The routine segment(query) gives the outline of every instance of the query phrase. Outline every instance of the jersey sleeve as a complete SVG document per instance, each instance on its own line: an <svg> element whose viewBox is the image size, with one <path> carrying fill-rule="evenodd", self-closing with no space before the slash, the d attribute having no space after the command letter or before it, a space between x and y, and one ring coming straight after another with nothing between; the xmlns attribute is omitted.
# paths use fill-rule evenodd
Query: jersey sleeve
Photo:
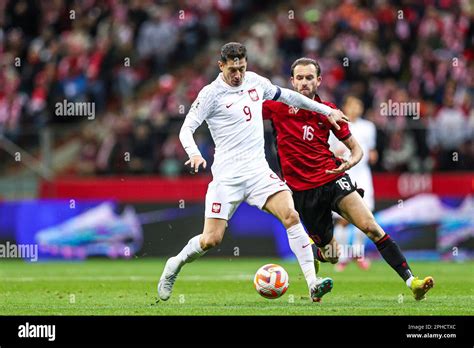
<svg viewBox="0 0 474 348"><path fill-rule="evenodd" d="M194 132L211 113L214 106L214 102L212 96L212 91L210 86L207 86L201 90L196 99L193 103L184 121L179 134L179 138L185 150L189 157L197 155L201 155L199 150L193 138Z"/></svg>
<svg viewBox="0 0 474 348"><path fill-rule="evenodd" d="M340 122L342 123L338 123L341 129L337 130L333 127L331 127L331 130L335 136L336 136L339 141L343 141L347 139L352 135L350 131L349 125L348 123ZM324 104L334 109L338 109L336 105L332 103L326 102L324 102Z"/></svg>
<svg viewBox="0 0 474 348"><path fill-rule="evenodd" d="M263 97L264 100L276 100L280 97L281 91L279 87L273 84L272 84L270 80L257 74L255 74L258 79L260 86L262 87L264 92Z"/></svg>
<svg viewBox="0 0 474 348"><path fill-rule="evenodd" d="M189 120L190 126L192 126L194 131L208 116L212 111L214 103L212 96L212 91L211 86L208 85L201 90L196 99L191 106L189 111L186 117L185 121Z"/></svg>
<svg viewBox="0 0 474 348"><path fill-rule="evenodd" d="M347 139L352 135L350 131L349 127L347 123L339 123L340 128L341 129L337 130L333 127L331 129L335 136L341 141L343 141Z"/></svg>

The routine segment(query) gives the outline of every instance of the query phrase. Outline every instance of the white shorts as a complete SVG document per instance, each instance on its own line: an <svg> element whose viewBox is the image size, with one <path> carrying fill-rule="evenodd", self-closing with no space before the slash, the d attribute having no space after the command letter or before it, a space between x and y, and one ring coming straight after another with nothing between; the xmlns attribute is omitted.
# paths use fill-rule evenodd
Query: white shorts
<svg viewBox="0 0 474 348"><path fill-rule="evenodd" d="M235 212L240 204L245 201L250 205L255 206L261 210L269 197L277 192L287 190L291 192L290 188L269 168L268 168L251 176L234 181L222 181L214 179L209 185L206 196L205 218L217 218L229 220Z"/></svg>

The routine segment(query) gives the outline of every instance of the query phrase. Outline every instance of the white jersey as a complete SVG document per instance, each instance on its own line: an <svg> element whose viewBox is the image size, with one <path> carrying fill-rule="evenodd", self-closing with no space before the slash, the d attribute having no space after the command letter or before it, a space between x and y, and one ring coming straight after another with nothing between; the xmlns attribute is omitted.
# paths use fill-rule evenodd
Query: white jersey
<svg viewBox="0 0 474 348"><path fill-rule="evenodd" d="M376 148L376 129L374 124L367 120L360 118L354 122L350 122L349 126L351 133L359 143L363 151L364 155L359 163L347 171L353 181L357 183L357 185L365 190L365 199L370 208L373 209L373 187L372 176L369 164L369 153ZM346 159L350 158L350 152L345 145L331 134L329 141L331 151L335 153L337 157L342 157Z"/></svg>
<svg viewBox="0 0 474 348"><path fill-rule="evenodd" d="M214 163L212 167L213 181L209 184L206 196L206 207L205 216L209 218L230 219L240 204L244 201L253 206L263 209L269 197L279 191L290 190L286 184L270 169L265 157L264 144L264 132L262 112L262 102L269 99L277 100L293 106L328 115L332 113L332 109L328 106L310 99L294 91L273 85L269 80L252 72L247 72L240 86L233 87L224 82L221 74L210 84L203 88L192 106L181 128L179 138L189 157L201 155L193 137L194 131L206 120L215 145Z"/></svg>
<svg viewBox="0 0 474 348"><path fill-rule="evenodd" d="M222 79L222 73L211 83L202 89L187 115L185 122L193 132L202 122L206 121L215 144L214 162L212 168L213 177L223 180L236 178L251 175L256 172L268 168L268 164L265 158L264 143L264 132L262 114L262 104L264 100L274 98L280 90L267 79L252 72L247 72L241 85L237 87L230 86ZM189 156L200 154L197 146L184 147Z"/></svg>

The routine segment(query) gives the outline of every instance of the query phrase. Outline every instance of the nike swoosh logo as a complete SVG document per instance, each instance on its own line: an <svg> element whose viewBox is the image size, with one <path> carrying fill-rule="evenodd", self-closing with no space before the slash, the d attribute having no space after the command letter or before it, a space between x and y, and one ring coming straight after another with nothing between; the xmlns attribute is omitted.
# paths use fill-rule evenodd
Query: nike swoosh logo
<svg viewBox="0 0 474 348"><path fill-rule="evenodd" d="M308 244L303 246L302 248L304 248L310 245L311 243Z"/></svg>
<svg viewBox="0 0 474 348"><path fill-rule="evenodd" d="M228 105L226 105L226 108L228 108L234 104L232 103Z"/></svg>

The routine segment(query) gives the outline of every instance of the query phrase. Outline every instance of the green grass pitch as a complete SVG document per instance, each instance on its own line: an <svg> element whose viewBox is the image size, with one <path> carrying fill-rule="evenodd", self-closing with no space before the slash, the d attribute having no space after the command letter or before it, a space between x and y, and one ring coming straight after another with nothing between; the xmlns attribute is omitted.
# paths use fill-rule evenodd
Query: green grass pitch
<svg viewBox="0 0 474 348"><path fill-rule="evenodd" d="M308 298L306 285L297 263L275 259L248 259L239 257L220 259L208 257L197 261L184 267L179 277L170 300L157 302L156 285L164 265L164 259L105 260L97 259L82 262L26 263L22 261L2 261L0 268L0 315L319 315L474 315L474 263L420 262L411 262L412 269L419 276L433 275L436 284L425 301L417 302L413 299L411 293L390 267L381 261L375 261L369 271L359 270L355 264L350 264L344 272L335 274L332 265L322 264L319 276L331 276L334 280L334 290L324 297L322 303L311 303ZM285 295L275 300L267 300L257 294L253 287L252 279L255 271L265 263L278 263L288 271L290 278L290 287Z"/></svg>

